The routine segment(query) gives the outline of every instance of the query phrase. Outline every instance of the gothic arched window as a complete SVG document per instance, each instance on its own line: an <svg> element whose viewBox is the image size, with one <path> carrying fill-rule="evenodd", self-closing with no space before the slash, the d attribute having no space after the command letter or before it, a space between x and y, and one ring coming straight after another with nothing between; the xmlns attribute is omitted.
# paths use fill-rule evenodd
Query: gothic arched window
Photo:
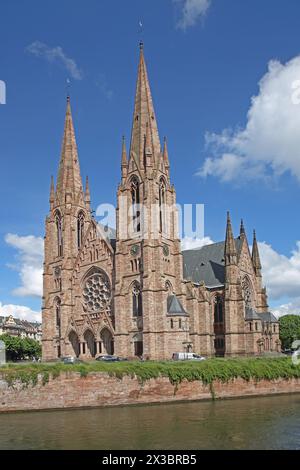
<svg viewBox="0 0 300 470"><path fill-rule="evenodd" d="M223 301L222 297L219 295L218 294L215 298L214 303L214 322L217 323L223 323L224 321Z"/></svg>
<svg viewBox="0 0 300 470"><path fill-rule="evenodd" d="M244 294L245 308L252 308L253 306L253 297L252 288L249 280L248 277L245 277L242 282L242 286Z"/></svg>
<svg viewBox="0 0 300 470"><path fill-rule="evenodd" d="M166 187L165 182L163 178L161 178L159 185L159 227L161 233L165 230L165 213L166 193Z"/></svg>
<svg viewBox="0 0 300 470"><path fill-rule="evenodd" d="M84 237L84 222L85 220L84 215L81 211L78 215L77 220L77 238L78 248L80 248L82 246Z"/></svg>
<svg viewBox="0 0 300 470"><path fill-rule="evenodd" d="M134 232L139 232L141 231L140 216L140 212L139 208L140 202L140 184L138 179L135 175L132 179L131 184L131 198L133 214L133 228Z"/></svg>
<svg viewBox="0 0 300 470"><path fill-rule="evenodd" d="M57 253L59 257L63 256L63 244L62 225L62 219L61 215L59 211L57 211L55 215L56 234L57 238Z"/></svg>
<svg viewBox="0 0 300 470"><path fill-rule="evenodd" d="M142 295L140 285L137 283L136 282L133 286L132 295L132 311L133 317L139 317L143 315L142 302Z"/></svg>
<svg viewBox="0 0 300 470"><path fill-rule="evenodd" d="M61 300L60 298L56 298L55 303L55 308L56 326L58 328L60 328L61 324Z"/></svg>

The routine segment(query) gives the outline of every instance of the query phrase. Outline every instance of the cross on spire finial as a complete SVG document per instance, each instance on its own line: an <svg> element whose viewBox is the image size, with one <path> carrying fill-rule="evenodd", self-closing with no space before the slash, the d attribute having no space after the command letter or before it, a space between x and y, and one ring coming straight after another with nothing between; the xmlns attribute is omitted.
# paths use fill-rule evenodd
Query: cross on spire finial
<svg viewBox="0 0 300 470"><path fill-rule="evenodd" d="M66 85L67 99L68 103L70 100L70 96L71 82L69 78L66 79Z"/></svg>

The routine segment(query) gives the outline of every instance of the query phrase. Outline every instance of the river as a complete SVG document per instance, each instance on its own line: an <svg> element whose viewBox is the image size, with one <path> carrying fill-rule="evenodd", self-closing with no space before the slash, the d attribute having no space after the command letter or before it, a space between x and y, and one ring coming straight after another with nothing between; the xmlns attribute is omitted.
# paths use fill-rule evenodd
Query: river
<svg viewBox="0 0 300 470"><path fill-rule="evenodd" d="M180 450L197 449L300 449L300 395L251 398L209 402L198 402L143 406L40 412L12 413L0 415L0 449L96 449L122 450L139 449L146 450L153 449Z"/></svg>

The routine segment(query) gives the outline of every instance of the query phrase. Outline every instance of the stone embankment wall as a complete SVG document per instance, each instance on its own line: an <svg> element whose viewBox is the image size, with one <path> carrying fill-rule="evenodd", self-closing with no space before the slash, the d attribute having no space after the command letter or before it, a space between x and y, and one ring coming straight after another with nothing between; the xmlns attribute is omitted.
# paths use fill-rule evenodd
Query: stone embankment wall
<svg viewBox="0 0 300 470"><path fill-rule="evenodd" d="M81 377L79 373L70 372L60 374L57 378L49 380L46 384L42 384L42 376L35 385L26 385L19 382L10 385L0 377L0 412L12 411L41 410L108 406L159 403L181 401L204 400L253 396L295 393L300 393L300 379L291 379L287 380L281 379L271 381L265 380L257 382L253 380L247 381L239 378L227 383L215 382L210 386L197 381L192 382L184 381L177 385L171 384L168 378L162 377L148 380L142 384L137 378L126 376L121 379L102 373L92 373L85 377Z"/></svg>

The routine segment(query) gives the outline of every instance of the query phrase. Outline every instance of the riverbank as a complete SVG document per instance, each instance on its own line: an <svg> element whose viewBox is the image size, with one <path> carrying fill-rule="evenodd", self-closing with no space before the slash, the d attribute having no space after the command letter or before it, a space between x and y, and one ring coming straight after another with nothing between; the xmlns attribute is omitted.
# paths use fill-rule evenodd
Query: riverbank
<svg viewBox="0 0 300 470"><path fill-rule="evenodd" d="M262 358L252 358L250 359L213 359L199 363L195 362L153 362L91 363L69 366L62 364L44 364L10 365L0 369L0 412L13 411L40 410L125 405L218 399L251 396L300 393L300 367L294 366L289 358L268 359Z"/></svg>

